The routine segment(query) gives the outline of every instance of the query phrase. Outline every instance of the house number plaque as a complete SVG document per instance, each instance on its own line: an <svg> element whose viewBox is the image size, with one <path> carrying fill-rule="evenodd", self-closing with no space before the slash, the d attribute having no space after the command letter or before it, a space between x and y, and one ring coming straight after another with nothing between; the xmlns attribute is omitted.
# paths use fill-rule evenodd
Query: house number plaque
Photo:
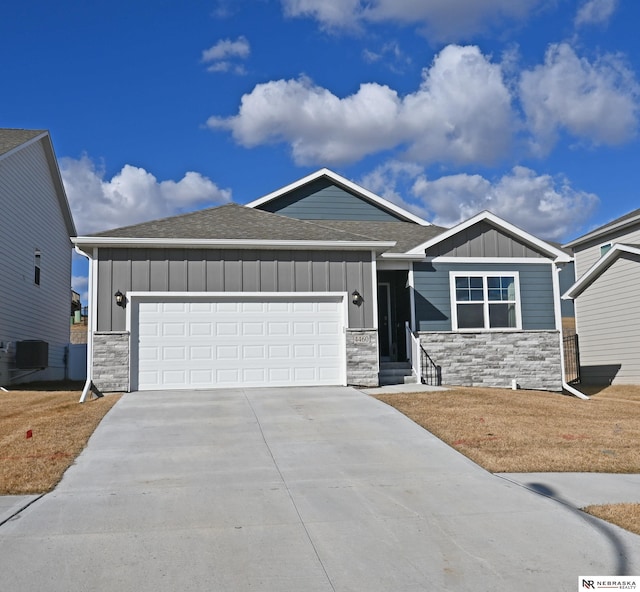
<svg viewBox="0 0 640 592"><path fill-rule="evenodd" d="M355 334L353 337L353 342L355 343L359 343L366 344L370 343L370 335L368 334Z"/></svg>

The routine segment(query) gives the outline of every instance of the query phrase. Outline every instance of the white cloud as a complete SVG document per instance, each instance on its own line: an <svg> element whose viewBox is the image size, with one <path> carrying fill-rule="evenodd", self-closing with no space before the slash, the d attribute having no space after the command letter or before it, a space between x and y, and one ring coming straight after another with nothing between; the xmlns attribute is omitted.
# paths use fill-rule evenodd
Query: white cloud
<svg viewBox="0 0 640 592"><path fill-rule="evenodd" d="M492 63L474 46L461 47L450 45L436 56L431 67L423 69L423 80L417 91L402 98L390 87L374 83L362 84L355 94L342 99L306 78L273 81L258 85L242 98L238 114L228 118L211 117L207 124L213 129L229 129L239 144L249 148L268 143L284 142L290 144L294 160L300 164L337 164L353 162L369 154L406 145L409 158L422 162L450 161L458 163L480 162L491 163L504 154L510 144L514 117L511 106L511 98L502 78L500 66Z"/></svg>
<svg viewBox="0 0 640 592"><path fill-rule="evenodd" d="M232 60L242 60L246 59L250 56L251 50L249 42L243 35L234 41L230 39L224 39L220 40L214 45L208 49L202 52L201 62L209 64L207 70L211 72L222 72L233 71L239 74L245 74L245 67Z"/></svg>
<svg viewBox="0 0 640 592"><path fill-rule="evenodd" d="M377 51L364 49L362 53L364 60L369 63L383 62L392 71L401 74L405 67L411 64L411 58L404 53L397 42L387 42Z"/></svg>
<svg viewBox="0 0 640 592"><path fill-rule="evenodd" d="M209 179L196 172L187 172L180 181L167 180L159 182L156 177L144 169L126 164L120 172L108 180L104 178L105 173L86 155L79 159L60 158L60 170L69 202L79 234L88 234L112 228L169 216L206 205L217 205L231 201L231 190L219 188Z"/></svg>
<svg viewBox="0 0 640 592"><path fill-rule="evenodd" d="M445 176L432 180L428 179L421 168L411 165L392 162L379 167L363 179L363 185L438 225L450 227L484 210L488 210L504 219L537 236L550 240L561 240L581 226L594 212L599 200L596 195L574 189L568 180L562 176L540 175L527 167L517 166L497 180L491 181L480 175L460 174ZM401 193L413 196L417 203L407 202L400 197ZM398 191L398 187L407 187L404 191Z"/></svg>
<svg viewBox="0 0 640 592"><path fill-rule="evenodd" d="M506 20L519 20L525 18L533 8L549 3L545 0L446 0L281 0L286 15L293 17L308 17L316 19L324 29L357 29L366 23L389 22L422 26L433 41L457 41L468 38Z"/></svg>
<svg viewBox="0 0 640 592"><path fill-rule="evenodd" d="M520 97L530 128L536 137L537 149L541 154L547 152L555 142L560 131L565 130L578 137L596 144L616 145L631 139L636 133L638 121L638 87L633 74L617 56L607 55L593 63L579 57L567 43L551 45L546 54L544 64L522 73L520 83Z"/></svg>
<svg viewBox="0 0 640 592"><path fill-rule="evenodd" d="M427 208L435 213L434 223L447 226L457 223L483 210L488 210L537 236L550 240L561 240L581 225L593 214L598 203L596 195L573 189L565 178L537 174L529 168L517 166L493 184L479 175L460 174L429 181L424 177L417 180L413 188L414 195L420 198Z"/></svg>
<svg viewBox="0 0 640 592"><path fill-rule="evenodd" d="M575 21L576 26L580 26L596 24L606 24L614 13L617 7L618 0L587 0L578 10Z"/></svg>
<svg viewBox="0 0 640 592"><path fill-rule="evenodd" d="M358 26L359 15L362 9L360 0L281 0L285 15L291 17L309 17L317 19L323 27L334 28L352 28Z"/></svg>

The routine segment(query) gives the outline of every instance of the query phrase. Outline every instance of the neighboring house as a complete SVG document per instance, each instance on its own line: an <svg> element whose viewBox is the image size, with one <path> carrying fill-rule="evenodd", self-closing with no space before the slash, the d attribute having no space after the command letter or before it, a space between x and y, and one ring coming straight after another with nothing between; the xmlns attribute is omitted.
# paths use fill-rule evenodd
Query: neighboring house
<svg viewBox="0 0 640 592"><path fill-rule="evenodd" d="M65 375L65 350L69 342L69 326L71 267L71 247L70 236L75 236L75 229L49 134L40 130L0 129L0 203L2 207L0 218L0 356L2 383L24 380L52 380L63 379Z"/></svg>
<svg viewBox="0 0 640 592"><path fill-rule="evenodd" d="M420 344L441 368L443 384L511 387L515 380L522 388L561 390L563 381L561 362L559 267L571 260L564 251L519 229L486 211L450 229L436 226L324 168L292 184L244 206L232 204L74 239L77 249L90 259L89 378L99 390L121 390L298 385L345 385L377 386L381 380L388 381L389 364L411 360L414 374L420 370Z"/></svg>
<svg viewBox="0 0 640 592"><path fill-rule="evenodd" d="M577 281L566 293L564 297L574 299L576 310L576 324L580 347L581 381L588 384L640 384L640 300L637 295L640 284L640 208L600 227L564 245L574 251Z"/></svg>

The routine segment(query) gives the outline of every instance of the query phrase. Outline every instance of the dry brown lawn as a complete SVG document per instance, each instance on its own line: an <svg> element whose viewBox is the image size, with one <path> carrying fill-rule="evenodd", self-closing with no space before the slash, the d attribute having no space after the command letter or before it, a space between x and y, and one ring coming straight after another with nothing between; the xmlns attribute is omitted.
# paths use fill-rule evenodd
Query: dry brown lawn
<svg viewBox="0 0 640 592"><path fill-rule="evenodd" d="M88 439L104 416L118 400L118 394L88 401L82 405L78 403L82 386L75 384L73 390L50 390L61 386L44 385L31 390L20 390L0 391L0 495L46 493L57 484L66 470L85 446Z"/></svg>
<svg viewBox="0 0 640 592"><path fill-rule="evenodd" d="M627 504L600 505L589 506L583 509L585 512L614 524L620 527L640 535L640 504Z"/></svg>
<svg viewBox="0 0 640 592"><path fill-rule="evenodd" d="M445 391L386 395L377 397L391 405L440 438L491 472L593 472L640 473L640 387L620 387L591 390L592 398L586 401L549 392L480 388L453 388Z"/></svg>
<svg viewBox="0 0 640 592"><path fill-rule="evenodd" d="M640 473L640 387L615 386L583 389L592 398L586 401L549 392L478 388L453 388L445 391L377 396L486 469L492 472L585 472ZM640 504L616 504L584 508L587 512L640 535Z"/></svg>

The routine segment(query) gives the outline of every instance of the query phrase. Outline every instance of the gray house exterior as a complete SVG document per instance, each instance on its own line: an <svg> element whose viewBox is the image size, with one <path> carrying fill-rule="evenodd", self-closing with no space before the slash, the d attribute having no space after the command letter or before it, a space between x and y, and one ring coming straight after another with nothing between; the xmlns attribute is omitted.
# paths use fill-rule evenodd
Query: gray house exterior
<svg viewBox="0 0 640 592"><path fill-rule="evenodd" d="M580 348L581 378L586 384L640 384L640 302L637 289L640 284L640 210L635 210L600 227L570 242L565 246L573 250L578 280L562 297L574 299L576 310L576 327L579 338Z"/></svg>
<svg viewBox="0 0 640 592"><path fill-rule="evenodd" d="M566 253L486 211L451 229L435 226L325 168L296 182L243 206L233 204L75 239L76 247L90 259L90 379L98 390L127 390L330 384L377 386L390 365L409 362L409 374L420 380L420 349L424 349L441 368L443 384L511 387L514 381L524 388L562 390L560 295L557 270L571 259Z"/></svg>
<svg viewBox="0 0 640 592"><path fill-rule="evenodd" d="M69 325L71 297L71 261L72 245L69 237L75 235L75 229L49 134L46 130L0 129L0 252L0 386L22 381L45 380L59 380L65 378L65 354L69 341Z"/></svg>

